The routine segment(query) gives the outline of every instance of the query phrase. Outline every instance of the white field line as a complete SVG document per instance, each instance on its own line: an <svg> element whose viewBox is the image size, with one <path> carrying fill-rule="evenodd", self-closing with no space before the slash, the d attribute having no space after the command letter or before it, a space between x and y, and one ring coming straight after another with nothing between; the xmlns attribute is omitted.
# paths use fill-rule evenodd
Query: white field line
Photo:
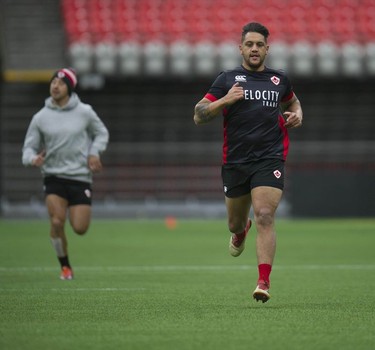
<svg viewBox="0 0 375 350"><path fill-rule="evenodd" d="M145 288L73 288L75 292L76 291L80 292L93 291L99 291L108 292L115 291L133 292L143 291L147 289ZM68 292L72 291L72 288L52 288L51 291L55 291L57 292L64 291L68 291Z"/></svg>
<svg viewBox="0 0 375 350"><path fill-rule="evenodd" d="M100 266L78 266L74 269L84 272L116 272L120 273L149 272L185 272L189 271L196 272L223 272L232 271L255 270L257 266L249 265L162 265L151 265L149 266L110 266L106 267ZM331 271L348 270L375 270L375 264L363 265L357 264L353 265L338 264L334 265L281 265L273 267L278 270L327 270ZM127 293L145 291L147 288L138 287L130 288L75 288L72 284L72 288L53 288L49 290L52 292L103 292L123 292ZM37 272L41 273L46 272L56 271L57 267L0 267L0 273L4 276L11 273L24 273ZM0 288L0 293L4 293L24 291L24 289L4 288ZM32 287L27 293L33 292ZM0 285L2 284L0 280Z"/></svg>
<svg viewBox="0 0 375 350"><path fill-rule="evenodd" d="M48 289L49 291L54 292L73 292L71 291L78 292L131 292L138 292L148 290L145 288L77 288L71 287L73 288L54 288ZM3 292L17 292L21 291L25 292L24 288L20 289L10 288L0 288L0 293ZM27 293L31 293L34 291L38 292L42 289L31 288L27 289Z"/></svg>
<svg viewBox="0 0 375 350"><path fill-rule="evenodd" d="M139 265L134 266L75 266L75 271L98 272L104 272L108 271L119 272L168 272L191 271L205 272L206 271L230 271L253 270L257 268L255 265L149 265L145 266ZM317 264L315 265L275 265L272 269L281 270L375 270L375 264L341 264L323 265ZM52 267L0 267L0 273L19 273L56 271L57 267L50 266Z"/></svg>

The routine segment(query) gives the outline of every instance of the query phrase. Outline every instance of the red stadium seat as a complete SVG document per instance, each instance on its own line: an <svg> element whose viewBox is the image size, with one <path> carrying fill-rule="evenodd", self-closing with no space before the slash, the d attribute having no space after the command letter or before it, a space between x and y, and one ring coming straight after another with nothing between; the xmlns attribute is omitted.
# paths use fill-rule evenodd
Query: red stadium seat
<svg viewBox="0 0 375 350"><path fill-rule="evenodd" d="M238 27L250 21L257 21L264 22L271 31L271 40L286 40L290 42L305 40L316 42L329 39L339 43L351 40L375 40L375 0L313 0L309 1L291 0L257 0L251 1L239 0L235 2L228 0L117 0L63 0L61 6L67 34L72 37L70 41L80 37L88 31L92 33L93 38L108 37L110 32L114 33L113 37L123 38L128 35L135 37L135 32L146 40L148 35L168 41L178 39L179 34L196 42L204 39L218 41L235 38L238 33ZM135 31L133 25L128 26L127 21L136 21L140 23Z"/></svg>
<svg viewBox="0 0 375 350"><path fill-rule="evenodd" d="M88 42L94 45L109 41L119 46L126 42L136 43L144 47L149 42L158 42L166 47L166 55L171 55L168 48L176 42L184 41L192 47L199 47L198 52L205 51L195 44L205 42L218 47L224 43L239 43L241 26L251 21L257 21L265 24L270 31L270 44L276 44L275 52L281 47L307 42L315 48L318 59L323 59L317 46L323 42L329 42L340 48L348 42L355 42L364 47L368 42L375 42L375 0L311 0L307 1L297 0L176 0L61 0L62 16L69 46L75 42ZM233 53L224 45L226 54L216 57L218 64L227 65ZM278 63L289 65L288 55L281 54ZM324 67L330 67L330 63L338 60L325 60ZM182 62L177 62L182 67Z"/></svg>

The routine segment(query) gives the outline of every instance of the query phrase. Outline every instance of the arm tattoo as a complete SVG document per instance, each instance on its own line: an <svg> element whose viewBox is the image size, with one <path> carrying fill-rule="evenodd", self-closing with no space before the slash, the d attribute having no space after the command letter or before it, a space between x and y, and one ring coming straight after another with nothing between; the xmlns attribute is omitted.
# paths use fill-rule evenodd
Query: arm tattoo
<svg viewBox="0 0 375 350"><path fill-rule="evenodd" d="M208 103L204 103L202 104L198 104L196 107L196 114L202 122L207 122L211 120L215 117L209 109L209 105Z"/></svg>

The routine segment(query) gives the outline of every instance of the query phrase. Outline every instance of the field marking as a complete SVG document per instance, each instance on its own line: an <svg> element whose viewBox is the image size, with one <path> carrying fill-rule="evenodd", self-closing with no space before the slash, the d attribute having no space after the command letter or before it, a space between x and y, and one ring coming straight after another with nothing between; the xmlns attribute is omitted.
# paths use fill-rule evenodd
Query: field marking
<svg viewBox="0 0 375 350"><path fill-rule="evenodd" d="M94 291L112 292L112 291L116 292L118 291L133 292L143 291L147 289L145 288L77 288L71 287L73 288L52 288L51 291L55 291L57 292L64 291L71 292L72 290L81 292Z"/></svg>
<svg viewBox="0 0 375 350"><path fill-rule="evenodd" d="M230 271L253 270L257 268L256 265L149 265L145 266L139 265L134 266L76 266L75 271L98 272L112 271L115 272L157 272L196 271L200 272L209 271ZM375 270L375 264L365 264L367 265L356 264L352 265L348 264L317 265L275 265L272 269L281 270ZM44 272L55 271L59 268L50 266L52 267L0 267L0 273Z"/></svg>
<svg viewBox="0 0 375 350"><path fill-rule="evenodd" d="M55 288L47 289L53 292L73 292L71 291L78 292L137 292L144 291L147 289L145 288L74 288L74 286L70 287L72 288ZM3 292L14 292L25 291L25 289L24 288L20 289L10 288L9 289L5 288L0 288L0 293ZM27 289L27 293L29 293L35 291L39 292L40 290L41 289L29 288L31 289Z"/></svg>

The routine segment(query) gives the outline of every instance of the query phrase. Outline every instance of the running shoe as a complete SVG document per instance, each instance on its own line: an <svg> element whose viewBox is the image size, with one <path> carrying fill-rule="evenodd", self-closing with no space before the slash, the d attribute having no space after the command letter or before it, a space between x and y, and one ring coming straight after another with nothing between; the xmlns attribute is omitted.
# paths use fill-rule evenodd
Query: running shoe
<svg viewBox="0 0 375 350"><path fill-rule="evenodd" d="M73 278L73 271L70 267L64 266L63 266L61 271L60 278L62 280L72 280Z"/></svg>
<svg viewBox="0 0 375 350"><path fill-rule="evenodd" d="M229 246L229 253L234 257L238 257L242 253L245 248L245 243L246 237L248 232L251 227L252 222L249 218L245 230L242 234L232 234L230 239Z"/></svg>
<svg viewBox="0 0 375 350"><path fill-rule="evenodd" d="M268 301L271 297L269 291L269 283L268 283L264 281L258 281L258 284L256 288L253 293L253 297L258 303L258 301L262 301L264 303Z"/></svg>

